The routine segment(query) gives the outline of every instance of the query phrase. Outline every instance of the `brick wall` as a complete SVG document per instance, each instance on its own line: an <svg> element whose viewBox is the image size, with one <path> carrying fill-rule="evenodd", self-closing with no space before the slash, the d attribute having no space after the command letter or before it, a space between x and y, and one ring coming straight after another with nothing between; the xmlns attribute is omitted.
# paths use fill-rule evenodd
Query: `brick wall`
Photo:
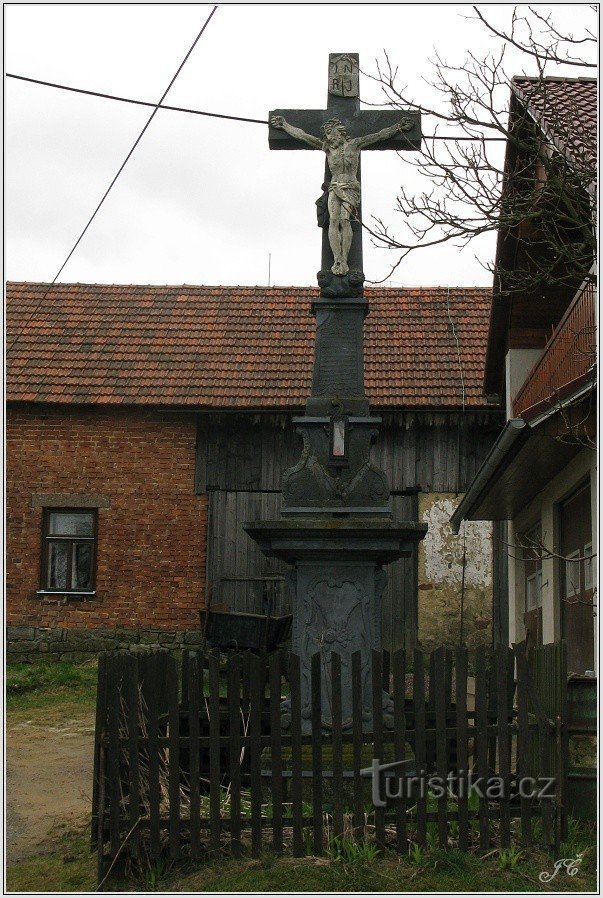
<svg viewBox="0 0 603 898"><path fill-rule="evenodd" d="M207 499L194 493L196 421L194 415L131 409L103 410L91 408L16 405L7 410L7 625L14 627L54 628L61 630L89 628L166 631L199 630L199 611L204 599ZM97 596L85 599L39 595L42 507L33 507L39 494L81 494L108 501L108 507L98 507Z"/></svg>

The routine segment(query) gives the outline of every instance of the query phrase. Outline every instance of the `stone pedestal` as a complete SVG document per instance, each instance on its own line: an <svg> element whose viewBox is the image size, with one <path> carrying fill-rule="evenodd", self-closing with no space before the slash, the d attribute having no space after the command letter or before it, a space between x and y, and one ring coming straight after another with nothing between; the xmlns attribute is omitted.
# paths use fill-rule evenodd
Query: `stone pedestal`
<svg viewBox="0 0 603 898"><path fill-rule="evenodd" d="M426 525L413 522L398 524L377 518L315 519L296 517L277 521L246 524L245 529L266 555L279 558L293 565L290 581L293 603L292 651L301 658L302 719L304 731L310 732L311 698L311 658L318 651L322 659L322 718L325 729L331 726L330 661L333 650L342 657L342 716L344 728L352 726L352 654L360 650L363 694L363 728L370 731L372 725L372 650L381 650L381 597L386 581L384 565L411 553L413 544L424 537Z"/></svg>

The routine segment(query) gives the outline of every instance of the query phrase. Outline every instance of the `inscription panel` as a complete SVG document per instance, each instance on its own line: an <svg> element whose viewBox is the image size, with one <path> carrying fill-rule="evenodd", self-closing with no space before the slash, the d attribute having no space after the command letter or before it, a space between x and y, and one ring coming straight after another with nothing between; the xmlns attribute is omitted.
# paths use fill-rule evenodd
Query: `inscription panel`
<svg viewBox="0 0 603 898"><path fill-rule="evenodd" d="M359 60L357 54L330 54L329 59L329 94L334 96L349 97L359 97Z"/></svg>

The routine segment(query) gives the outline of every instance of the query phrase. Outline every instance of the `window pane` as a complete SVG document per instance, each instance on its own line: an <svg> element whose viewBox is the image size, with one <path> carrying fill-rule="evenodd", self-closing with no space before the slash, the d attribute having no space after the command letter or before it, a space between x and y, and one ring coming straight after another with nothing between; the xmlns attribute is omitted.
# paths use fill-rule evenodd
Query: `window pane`
<svg viewBox="0 0 603 898"><path fill-rule="evenodd" d="M72 582L72 588L77 589L92 589L92 546L89 542L82 544L74 544L73 549Z"/></svg>
<svg viewBox="0 0 603 898"><path fill-rule="evenodd" d="M94 521L92 512L53 512L50 514L49 527L49 535L77 536L87 536L92 537L94 534Z"/></svg>
<svg viewBox="0 0 603 898"><path fill-rule="evenodd" d="M580 562L571 560L579 557L580 553L576 551L567 556L565 563L565 597L570 597L578 595L581 591L580 580Z"/></svg>
<svg viewBox="0 0 603 898"><path fill-rule="evenodd" d="M593 555L592 546L591 542L584 547L584 568L585 590L592 589L594 585L594 557L587 557Z"/></svg>
<svg viewBox="0 0 603 898"><path fill-rule="evenodd" d="M48 588L55 589L68 589L67 579L68 555L70 547L68 543L56 542L51 542L48 547L49 552L48 559Z"/></svg>

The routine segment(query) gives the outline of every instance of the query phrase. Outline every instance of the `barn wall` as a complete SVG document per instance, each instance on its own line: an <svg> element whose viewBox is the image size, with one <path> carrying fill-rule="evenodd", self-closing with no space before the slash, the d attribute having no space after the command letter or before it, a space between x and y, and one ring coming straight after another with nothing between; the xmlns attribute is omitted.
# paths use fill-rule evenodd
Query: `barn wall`
<svg viewBox="0 0 603 898"><path fill-rule="evenodd" d="M449 527L448 518L483 461L503 424L500 413L419 413L409 412L384 415L382 430L373 447L373 460L385 470L392 488L394 512L398 519L420 519L432 509L431 534L416 557L388 566L388 582L383 600L382 630L384 646L390 649L412 645L418 627L419 638L427 645L456 640L459 623L459 587L455 579L457 571L440 564L440 552L458 553L458 544ZM298 460L301 446L287 415L201 415L198 435L197 490L210 493L210 506L213 510L212 539L213 558L208 559L208 577L218 596L225 596L229 585L221 578L264 575L269 576L284 572L285 567L263 557L241 529L241 522L263 516L257 512L264 506L273 517L279 515L282 472ZM470 643L490 641L492 634L492 572L491 527L487 525L468 525L477 531L469 538L471 565L474 553L481 552L480 576L465 587L465 633ZM249 589L238 586L230 599L230 607L251 611Z"/></svg>
<svg viewBox="0 0 603 898"><path fill-rule="evenodd" d="M443 413L400 412L384 414L381 431L373 446L371 459L386 472L393 492L404 492L418 487L421 492L464 492L470 484L504 423L501 414L491 412ZM199 417L196 489L201 493L213 490L280 491L283 471L299 459L302 439L295 434L289 415L208 414Z"/></svg>

